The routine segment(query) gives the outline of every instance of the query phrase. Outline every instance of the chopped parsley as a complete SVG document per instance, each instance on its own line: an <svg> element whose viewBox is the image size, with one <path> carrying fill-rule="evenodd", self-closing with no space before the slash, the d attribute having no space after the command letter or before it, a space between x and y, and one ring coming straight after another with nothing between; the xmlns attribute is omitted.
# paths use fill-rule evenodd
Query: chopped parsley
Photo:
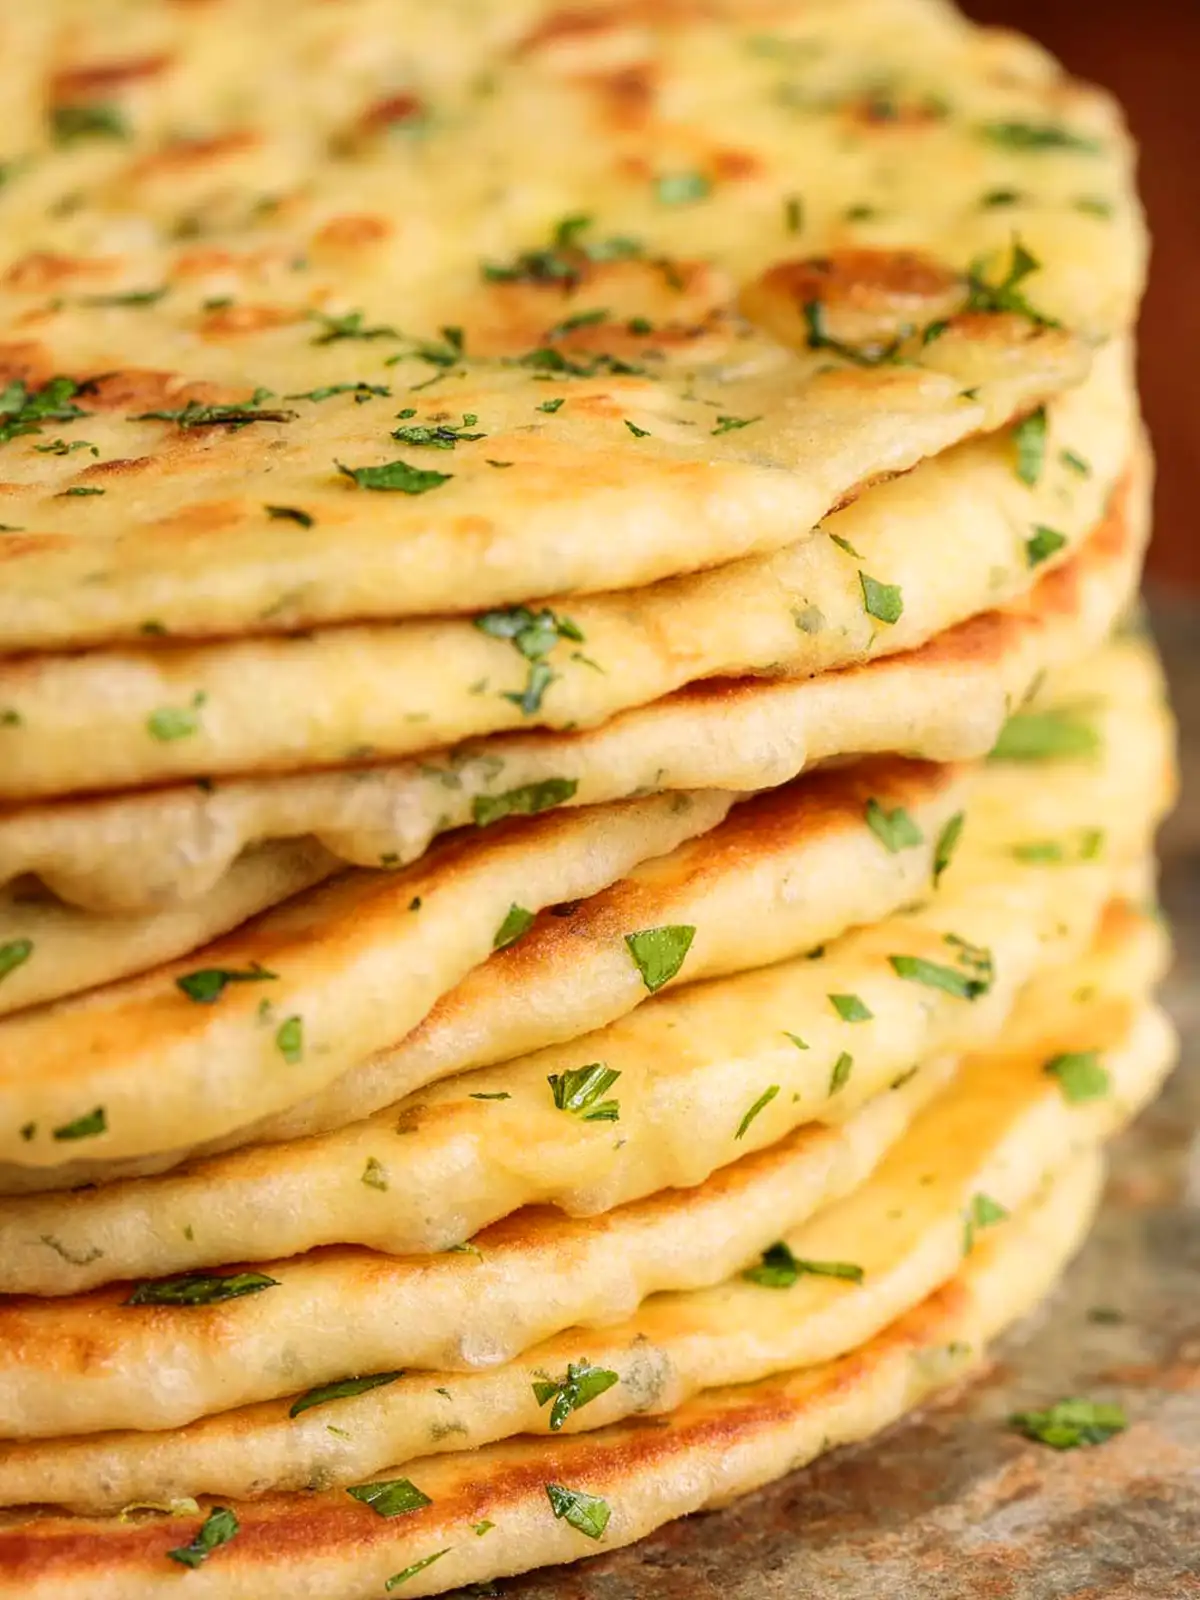
<svg viewBox="0 0 1200 1600"><path fill-rule="evenodd" d="M0 392L0 444L24 435L39 434L45 422L70 422L89 413L74 403L74 397L81 393L80 387L70 378L59 376L50 379L39 388L30 388L20 379L11 380Z"/></svg>
<svg viewBox="0 0 1200 1600"><path fill-rule="evenodd" d="M433 1564L450 1552L450 1546L421 1559L386 1580L384 1587L386 1592L390 1593Z"/></svg>
<svg viewBox="0 0 1200 1600"><path fill-rule="evenodd" d="M191 706L160 706L145 719L151 737L168 744L175 739L188 739L195 733L200 733L200 708L206 703L204 694L195 694Z"/></svg>
<svg viewBox="0 0 1200 1600"><path fill-rule="evenodd" d="M626 427L635 438L643 438L651 436L649 430L641 428L628 419L624 419Z"/></svg>
<svg viewBox="0 0 1200 1600"><path fill-rule="evenodd" d="M512 1095L509 1092L502 1091L498 1092L478 1092L472 1093L468 1096L474 1100L485 1101L506 1101L511 1099Z"/></svg>
<svg viewBox="0 0 1200 1600"><path fill-rule="evenodd" d="M294 1419L307 1410L341 1399L353 1398L379 1387L391 1384L405 1375L402 1370L360 1377L355 1377L311 1389L296 1399L288 1411L289 1418Z"/></svg>
<svg viewBox="0 0 1200 1600"><path fill-rule="evenodd" d="M108 1131L105 1108L101 1105L89 1113L54 1129L52 1135L55 1141L69 1141L98 1136Z"/></svg>
<svg viewBox="0 0 1200 1600"><path fill-rule="evenodd" d="M1103 219L1112 218L1115 208L1111 202L1101 197L1091 196L1081 196L1074 201L1074 209L1080 213Z"/></svg>
<svg viewBox="0 0 1200 1600"><path fill-rule="evenodd" d="M359 340L370 341L382 338L397 339L401 336L394 328L384 325L372 327L364 326L365 313L358 309L340 316L331 315L315 310L308 313L309 320L321 324L321 331L310 342L314 345L321 346L344 340Z"/></svg>
<svg viewBox="0 0 1200 1600"><path fill-rule="evenodd" d="M601 1061L574 1069L569 1069L560 1074L551 1074L547 1078L556 1108L578 1116L585 1122L619 1120L619 1104L616 1100L602 1101L602 1097L621 1075L619 1071L609 1068Z"/></svg>
<svg viewBox="0 0 1200 1600"><path fill-rule="evenodd" d="M322 386L310 391L287 394L284 399L318 402L346 393L352 393L357 403L362 403L373 397L391 397L391 389L387 386L370 384L360 380L353 383L340 383Z"/></svg>
<svg viewBox="0 0 1200 1600"><path fill-rule="evenodd" d="M270 519L292 521L305 528L309 528L314 525L315 519L310 513L295 507L268 504L264 507Z"/></svg>
<svg viewBox="0 0 1200 1600"><path fill-rule="evenodd" d="M1047 434L1047 410L1042 406L1021 420L1011 431L1017 450L1017 477L1029 487L1036 486L1044 469Z"/></svg>
<svg viewBox="0 0 1200 1600"><path fill-rule="evenodd" d="M59 438L46 445L34 445L34 450L38 453L45 453L60 456L68 455L79 449L89 449L94 456L99 456L99 448L89 441L83 440L69 441Z"/></svg>
<svg viewBox="0 0 1200 1600"><path fill-rule="evenodd" d="M525 715L533 715L540 711L546 690L557 676L544 659L561 640L584 642L584 634L571 619L544 607L538 614L523 605L486 612L474 618L474 626L491 637L509 642L530 663L524 689L519 692L506 692L503 697L519 707Z"/></svg>
<svg viewBox="0 0 1200 1600"><path fill-rule="evenodd" d="M744 1271L742 1275L746 1281L771 1289L789 1289L803 1276L823 1276L859 1284L865 1280L862 1267L851 1263L814 1261L797 1258L785 1241L779 1241L764 1251L759 1264Z"/></svg>
<svg viewBox="0 0 1200 1600"><path fill-rule="evenodd" d="M653 994L678 974L691 947L696 931L693 925L668 925L626 935L625 942L647 990Z"/></svg>
<svg viewBox="0 0 1200 1600"><path fill-rule="evenodd" d="M577 1531L593 1540L600 1540L609 1522L611 1514L610 1507L603 1499L559 1484L547 1483L545 1488L554 1517L559 1520L564 1520Z"/></svg>
<svg viewBox="0 0 1200 1600"><path fill-rule="evenodd" d="M72 486L55 496L56 498L73 497L85 497L102 495L106 493L105 489L92 486Z"/></svg>
<svg viewBox="0 0 1200 1600"><path fill-rule="evenodd" d="M973 1248L977 1230L993 1226L1007 1219L1010 1214L1006 1207L980 1191L974 1195L968 1205L964 1218L963 1255L969 1255Z"/></svg>
<svg viewBox="0 0 1200 1600"><path fill-rule="evenodd" d="M290 1065L299 1063L303 1057L303 1019L298 1015L287 1018L279 1027L275 1035L275 1044L286 1063Z"/></svg>
<svg viewBox="0 0 1200 1600"><path fill-rule="evenodd" d="M945 940L959 948L959 967L952 967L910 955L894 955L889 957L889 963L900 978L940 990L956 998L972 1001L989 992L995 977L990 952L958 940L952 935Z"/></svg>
<svg viewBox="0 0 1200 1600"><path fill-rule="evenodd" d="M901 587L878 581L861 570L859 574L862 591L864 609L868 615L888 625L897 623L903 612L903 601Z"/></svg>
<svg viewBox="0 0 1200 1600"><path fill-rule="evenodd" d="M171 422L182 429L215 426L226 426L237 429L259 422L285 423L294 420L299 414L292 410L276 409L263 409L262 402L270 396L270 391L260 388L255 391L248 402L242 405L226 404L209 404L190 399L182 408L157 410L133 415L129 420L155 420Z"/></svg>
<svg viewBox="0 0 1200 1600"><path fill-rule="evenodd" d="M866 821L871 831L891 854L896 854L903 850L920 846L924 841L924 835L907 811L902 807L896 807L889 812L876 798L870 798L866 810Z"/></svg>
<svg viewBox="0 0 1200 1600"><path fill-rule="evenodd" d="M387 1192L389 1188L389 1182L384 1165L374 1156L368 1158L363 1170L360 1181L366 1186L381 1192Z"/></svg>
<svg viewBox="0 0 1200 1600"><path fill-rule="evenodd" d="M104 294L95 294L82 297L80 303L91 307L132 308L142 308L154 305L169 293L169 285L164 285L157 288Z"/></svg>
<svg viewBox="0 0 1200 1600"><path fill-rule="evenodd" d="M730 415L718 415L716 426L711 431L712 435L717 436L747 427L762 420L762 416L748 417L744 418Z"/></svg>
<svg viewBox="0 0 1200 1600"><path fill-rule="evenodd" d="M34 943L26 937L0 945L0 981L28 961L34 951Z"/></svg>
<svg viewBox="0 0 1200 1600"><path fill-rule="evenodd" d="M694 204L709 197L713 187L711 179L699 171L682 171L661 175L655 180L654 189L655 197L660 204L674 206Z"/></svg>
<svg viewBox="0 0 1200 1600"><path fill-rule="evenodd" d="M798 1050L807 1051L810 1047L801 1036L784 1030L784 1035Z"/></svg>
<svg viewBox="0 0 1200 1600"><path fill-rule="evenodd" d="M565 398L559 397L544 401L535 408L539 411L548 414L554 414L558 412L565 403Z"/></svg>
<svg viewBox="0 0 1200 1600"><path fill-rule="evenodd" d="M493 942L493 950L503 950L518 941L529 929L535 921L535 914L513 902L496 933Z"/></svg>
<svg viewBox="0 0 1200 1600"><path fill-rule="evenodd" d="M1071 1104L1082 1104L1107 1096L1111 1088L1111 1080L1107 1069L1102 1065L1098 1050L1061 1053L1046 1061L1043 1070L1057 1081L1066 1101Z"/></svg>
<svg viewBox="0 0 1200 1600"><path fill-rule="evenodd" d="M735 1140L742 1140L756 1118L778 1095L780 1091L780 1085L771 1085L749 1108L742 1119L735 1135Z"/></svg>
<svg viewBox="0 0 1200 1600"><path fill-rule="evenodd" d="M839 1056L832 1069L828 1093L831 1096L841 1090L849 1080L853 1066L853 1059L850 1054L843 1052Z"/></svg>
<svg viewBox="0 0 1200 1600"><path fill-rule="evenodd" d="M194 1274L156 1280L138 1285L123 1304L130 1306L202 1307L226 1302L278 1286L278 1280L255 1271L232 1275L216 1275Z"/></svg>
<svg viewBox="0 0 1200 1600"><path fill-rule="evenodd" d="M610 314L607 308L595 308L573 314L563 319L547 330L545 337L550 340L563 337L582 328L599 325L607 320ZM640 331L647 332L652 331L648 325ZM640 330L631 328L635 332Z"/></svg>
<svg viewBox="0 0 1200 1600"><path fill-rule="evenodd" d="M277 980L278 975L253 962L248 969L201 969L175 979L176 987L191 1001L201 1004L215 1004L230 984Z"/></svg>
<svg viewBox="0 0 1200 1600"><path fill-rule="evenodd" d="M841 1019L848 1023L862 1023L873 1019L874 1015L857 994L828 994L828 998Z"/></svg>
<svg viewBox="0 0 1200 1600"><path fill-rule="evenodd" d="M1031 306L1020 288L1021 283L1030 275L1038 270L1041 264L1018 240L1014 240L1010 265L1004 277L993 284L985 278L986 257L977 258L968 269L968 297L966 310L988 313L1012 313L1025 316L1039 326L1052 327L1058 325Z"/></svg>
<svg viewBox="0 0 1200 1600"><path fill-rule="evenodd" d="M1020 712L1011 717L1004 727L989 759L999 761L1033 761L1086 758L1096 755L1101 747L1101 740L1094 726L1072 711L1063 709L1040 712Z"/></svg>
<svg viewBox="0 0 1200 1600"><path fill-rule="evenodd" d="M415 446L442 449L454 449L459 442L473 442L487 438L487 433L466 431L479 420L471 414L464 414L461 425L440 424L431 426L425 425L405 425L393 431L392 437L398 441Z"/></svg>
<svg viewBox="0 0 1200 1600"><path fill-rule="evenodd" d="M1008 207L1022 203L1024 197L1021 192L1010 188L997 188L986 193L981 197L980 206L988 209Z"/></svg>
<svg viewBox="0 0 1200 1600"><path fill-rule="evenodd" d="M944 873L948 868L960 842L965 822L965 813L960 811L950 818L939 835L935 847L933 866L933 882L936 887Z"/></svg>
<svg viewBox="0 0 1200 1600"><path fill-rule="evenodd" d="M804 223L804 203L802 198L798 196L790 196L785 199L784 206L784 229L790 234L798 234L803 231Z"/></svg>
<svg viewBox="0 0 1200 1600"><path fill-rule="evenodd" d="M1066 852L1063 845L1059 841L1049 840L1045 841L1030 841L1012 846L1012 856L1023 863L1035 864L1040 863L1060 863L1065 860Z"/></svg>
<svg viewBox="0 0 1200 1600"><path fill-rule="evenodd" d="M511 816L533 816L565 803L574 797L578 787L577 779L551 778L516 788L494 796L475 796L472 806L473 820L477 826L484 827Z"/></svg>
<svg viewBox="0 0 1200 1600"><path fill-rule="evenodd" d="M1043 525L1037 525L1033 536L1026 541L1025 546L1027 563L1030 568L1037 567L1063 548L1067 543L1067 539L1062 533Z"/></svg>
<svg viewBox="0 0 1200 1600"><path fill-rule="evenodd" d="M217 1507L209 1512L198 1532L190 1544L169 1550L167 1554L170 1559L192 1570L200 1567L217 1548L230 1542L237 1536L240 1526L236 1515L226 1507Z"/></svg>
<svg viewBox="0 0 1200 1600"><path fill-rule="evenodd" d="M1091 476L1091 467L1088 461L1070 449L1062 449L1059 459L1065 468L1084 478Z"/></svg>
<svg viewBox="0 0 1200 1600"><path fill-rule="evenodd" d="M847 554L858 560L863 559L860 552L853 547L848 540L841 536L836 534L829 534L831 541Z"/></svg>
<svg viewBox="0 0 1200 1600"><path fill-rule="evenodd" d="M358 488L374 491L396 491L411 495L424 494L451 480L453 475L416 468L401 459L380 465L352 468L335 461L339 472L353 481Z"/></svg>
<svg viewBox="0 0 1200 1600"><path fill-rule="evenodd" d="M124 140L131 137L131 131L121 110L115 105L103 103L87 104L65 104L51 107L49 115L54 142L60 146L69 146L83 140L100 138Z"/></svg>
<svg viewBox="0 0 1200 1600"><path fill-rule="evenodd" d="M572 1412L581 1409L621 1381L617 1372L591 1365L586 1359L579 1363L568 1363L566 1374L560 1381L535 1381L532 1386L539 1408L551 1403L549 1428L552 1433L560 1431Z"/></svg>
<svg viewBox="0 0 1200 1600"><path fill-rule="evenodd" d="M1089 1401L1082 1398L1068 1398L1055 1403L1045 1410L1014 1413L1009 1418L1010 1425L1027 1438L1061 1450L1097 1445L1126 1430L1129 1424L1123 1408L1116 1404Z"/></svg>
<svg viewBox="0 0 1200 1600"><path fill-rule="evenodd" d="M988 141L1013 151L1026 152L1043 152L1051 150L1068 150L1089 154L1098 154L1102 148L1100 141L1077 133L1059 123L1012 120L985 123L979 130L982 137Z"/></svg>
<svg viewBox="0 0 1200 1600"><path fill-rule="evenodd" d="M347 1494L361 1503L370 1507L378 1516L388 1519L418 1511L432 1504L432 1500L408 1479L400 1478L360 1485L348 1488Z"/></svg>

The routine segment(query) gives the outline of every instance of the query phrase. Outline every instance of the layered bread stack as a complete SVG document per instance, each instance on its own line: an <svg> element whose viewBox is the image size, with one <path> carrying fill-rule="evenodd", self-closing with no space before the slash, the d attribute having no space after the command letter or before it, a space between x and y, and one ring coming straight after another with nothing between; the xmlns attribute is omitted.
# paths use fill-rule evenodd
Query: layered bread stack
<svg viewBox="0 0 1200 1600"><path fill-rule="evenodd" d="M1173 797L1173 732L1152 647L1129 621L1148 527L1149 475L1130 362L1145 250L1127 140L1114 107L1020 38L973 29L939 0L295 0L56 0L0 17L0 65L11 111L0 174L0 1595L29 1600L425 1596L612 1549L868 1435L980 1365L990 1340L1046 1294L1084 1234L1102 1183L1102 1147L1162 1083L1174 1041L1152 997L1167 951L1151 910L1153 831Z"/></svg>

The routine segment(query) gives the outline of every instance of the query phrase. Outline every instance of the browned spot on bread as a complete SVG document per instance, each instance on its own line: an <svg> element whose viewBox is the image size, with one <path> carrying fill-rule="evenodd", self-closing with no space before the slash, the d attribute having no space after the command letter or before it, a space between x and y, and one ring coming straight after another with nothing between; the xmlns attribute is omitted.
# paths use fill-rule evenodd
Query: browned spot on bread
<svg viewBox="0 0 1200 1600"><path fill-rule="evenodd" d="M146 456L139 457L117 458L95 462L81 471L77 476L88 479L110 477L130 477L149 470L155 470L158 465L154 458Z"/></svg>
<svg viewBox="0 0 1200 1600"><path fill-rule="evenodd" d="M322 246L338 250L354 250L366 245L377 243L389 237L393 230L392 225L386 218L371 214L349 214L331 219L316 234L314 242L318 247Z"/></svg>
<svg viewBox="0 0 1200 1600"><path fill-rule="evenodd" d="M711 164L714 175L720 180L737 181L761 175L766 169L760 157L753 152L729 148L724 148L717 151L712 158Z"/></svg>
<svg viewBox="0 0 1200 1600"><path fill-rule="evenodd" d="M174 140L136 162L132 170L136 177L168 175L213 164L255 148L262 142L260 136L248 129L226 134L207 137Z"/></svg>
<svg viewBox="0 0 1200 1600"><path fill-rule="evenodd" d="M598 98L604 118L617 131L629 131L643 127L652 113L657 92L656 73L649 63L640 63L585 77L581 82L584 88L591 89Z"/></svg>
<svg viewBox="0 0 1200 1600"><path fill-rule="evenodd" d="M303 320L303 314L288 308L259 304L243 304L217 307L202 316L197 328L203 338L215 340L253 334L268 328L286 326Z"/></svg>
<svg viewBox="0 0 1200 1600"><path fill-rule="evenodd" d="M213 384L189 384L180 375L144 369L128 369L98 375L88 380L83 387L83 398L88 410L138 413L157 409L178 408L191 399L215 403L228 397Z"/></svg>
<svg viewBox="0 0 1200 1600"><path fill-rule="evenodd" d="M5 384L17 380L32 384L40 384L53 374L54 368L50 352L38 340L0 342L0 383Z"/></svg>
<svg viewBox="0 0 1200 1600"><path fill-rule="evenodd" d="M121 263L111 258L72 257L50 252L33 252L19 259L7 272L4 280L9 287L24 291L40 291L56 287L72 279L109 276Z"/></svg>
<svg viewBox="0 0 1200 1600"><path fill-rule="evenodd" d="M422 118L426 112L426 106L418 96L410 93L396 93L381 98L372 103L361 116L359 123L360 130L367 133L374 133L395 126L413 122Z"/></svg>
<svg viewBox="0 0 1200 1600"><path fill-rule="evenodd" d="M966 291L962 276L939 261L909 250L847 249L824 256L778 262L743 291L742 310L787 344L813 348L812 307L816 307L823 336L850 344L890 338L949 316L962 305Z"/></svg>
<svg viewBox="0 0 1200 1600"><path fill-rule="evenodd" d="M79 541L66 534L44 534L8 533L0 532L0 562L11 559L17 559L28 554L39 555L52 548L66 549ZM0 493L15 490L17 486L3 486Z"/></svg>
<svg viewBox="0 0 1200 1600"><path fill-rule="evenodd" d="M165 70L173 57L163 53L69 66L56 70L49 85L53 103L77 102L103 96L130 83L157 76Z"/></svg>
<svg viewBox="0 0 1200 1600"><path fill-rule="evenodd" d="M566 6L550 13L517 44L518 53L535 53L559 44L583 41L630 26L657 27L673 26L677 27L714 18L717 9L705 0L609 0L606 4L595 6Z"/></svg>
<svg viewBox="0 0 1200 1600"><path fill-rule="evenodd" d="M845 108L845 117L851 124L876 130L889 127L899 129L925 126L944 120L946 114L944 106L930 96L902 98L874 91L849 102Z"/></svg>

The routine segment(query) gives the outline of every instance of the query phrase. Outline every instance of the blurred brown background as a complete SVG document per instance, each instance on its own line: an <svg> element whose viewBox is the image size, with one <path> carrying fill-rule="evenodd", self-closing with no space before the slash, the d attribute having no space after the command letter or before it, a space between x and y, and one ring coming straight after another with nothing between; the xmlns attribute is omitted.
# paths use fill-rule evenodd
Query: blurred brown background
<svg viewBox="0 0 1200 1600"><path fill-rule="evenodd" d="M1122 101L1141 149L1141 186L1154 237L1150 290L1141 325L1143 394L1159 463L1157 527L1150 568L1162 587L1185 582L1200 592L1200 357L1200 0L1000 0L959 0L967 12L980 21L1011 26L1040 39L1076 74L1108 86Z"/></svg>

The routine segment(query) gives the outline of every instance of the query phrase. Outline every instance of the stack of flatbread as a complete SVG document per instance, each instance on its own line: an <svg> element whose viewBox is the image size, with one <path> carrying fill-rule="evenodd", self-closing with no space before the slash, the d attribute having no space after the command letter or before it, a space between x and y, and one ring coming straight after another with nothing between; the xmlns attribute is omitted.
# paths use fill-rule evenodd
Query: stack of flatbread
<svg viewBox="0 0 1200 1600"><path fill-rule="evenodd" d="M340 1600L429 1595L607 1551L872 1434L985 1361L989 1341L1046 1295L1085 1233L1102 1184L1102 1147L1160 1087L1174 1040L1152 997L1168 952L1153 906L1153 833L1173 795L1173 732L1153 647L1130 620L1147 530L1150 468L1133 385L1131 340L1145 257L1129 144L1116 109L1024 40L971 27L939 0L49 0L0 15L0 899L0 1595L30 1600Z"/></svg>

